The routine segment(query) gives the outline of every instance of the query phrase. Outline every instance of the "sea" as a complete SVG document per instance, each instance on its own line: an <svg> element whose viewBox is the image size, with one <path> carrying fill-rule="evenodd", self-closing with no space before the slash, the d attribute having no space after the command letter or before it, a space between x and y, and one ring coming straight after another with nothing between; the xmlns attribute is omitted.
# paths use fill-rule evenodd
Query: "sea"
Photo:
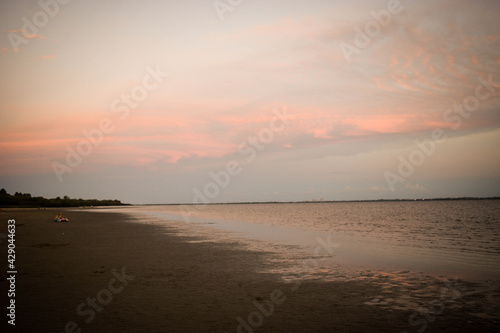
<svg viewBox="0 0 500 333"><path fill-rule="evenodd" d="M163 225L166 233L174 233L191 243L217 243L258 253L263 263L255 271L279 277L284 284L300 286L297 281L318 281L322 283L358 283L379 290L366 298L365 305L388 310L427 311L434 303L462 311L472 318L489 321L498 328L500 320L500 200L421 200L415 201L276 203L187 205L149 205L100 209L102 211L115 211L132 214L136 223Z"/></svg>
<svg viewBox="0 0 500 333"><path fill-rule="evenodd" d="M268 271L285 271L287 266L297 271L302 266L303 277L334 279L359 275L359 271L402 271L475 280L500 280L500 200L420 200L414 201L273 203L243 204L177 205L147 205L124 208L138 216L138 220L144 223L154 223L176 228L181 235L197 237L193 242L237 242L251 250L271 253ZM300 264L309 259L309 266Z"/></svg>

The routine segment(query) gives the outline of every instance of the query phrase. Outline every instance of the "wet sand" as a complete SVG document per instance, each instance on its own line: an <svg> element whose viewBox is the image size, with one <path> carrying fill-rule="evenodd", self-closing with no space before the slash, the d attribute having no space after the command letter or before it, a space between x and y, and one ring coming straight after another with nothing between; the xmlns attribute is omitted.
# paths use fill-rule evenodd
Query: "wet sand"
<svg viewBox="0 0 500 333"><path fill-rule="evenodd" d="M71 219L70 223L53 223L56 210L9 210L0 213L4 223L4 236L8 219L16 219L16 326L8 332L125 332L425 332L500 332L499 311L500 291L496 286L487 290L475 283L462 281L442 281L428 277L416 277L405 273L365 272L357 278L349 278L332 281L290 279L286 284L280 274L262 273L268 269L270 253L249 251L237 243L196 242L197 238L180 235L176 229L139 223L133 215L117 213L96 213L89 211L68 211L64 214ZM1 237L1 250L7 257L6 238ZM4 294L8 288L8 282L3 276L0 285Z"/></svg>

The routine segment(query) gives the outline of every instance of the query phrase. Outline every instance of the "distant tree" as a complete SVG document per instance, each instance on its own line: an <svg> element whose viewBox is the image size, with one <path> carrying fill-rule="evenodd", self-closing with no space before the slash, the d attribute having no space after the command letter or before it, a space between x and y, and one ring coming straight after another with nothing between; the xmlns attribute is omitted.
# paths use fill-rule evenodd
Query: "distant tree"
<svg viewBox="0 0 500 333"><path fill-rule="evenodd" d="M0 189L0 206L4 207L66 207L91 206L126 205L117 200L113 200L81 199L72 199L68 196L47 199L43 197L32 197L30 193L15 192L14 196L7 193L4 189Z"/></svg>

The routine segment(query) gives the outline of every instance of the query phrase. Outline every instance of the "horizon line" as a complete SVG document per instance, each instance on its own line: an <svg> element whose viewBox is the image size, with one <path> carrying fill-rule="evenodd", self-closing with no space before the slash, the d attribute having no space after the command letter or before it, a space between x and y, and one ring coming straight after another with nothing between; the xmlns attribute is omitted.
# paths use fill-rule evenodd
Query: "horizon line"
<svg viewBox="0 0 500 333"><path fill-rule="evenodd" d="M276 204L299 203L331 203L354 202L379 202L384 201L388 202L397 201L438 201L481 200L500 200L500 196L492 196L490 197L446 197L424 198L413 198L391 199L364 199L342 200L313 200L291 201L251 201L229 202L219 202L197 203L153 203L131 204L126 205L138 206L161 205L213 205L236 204Z"/></svg>

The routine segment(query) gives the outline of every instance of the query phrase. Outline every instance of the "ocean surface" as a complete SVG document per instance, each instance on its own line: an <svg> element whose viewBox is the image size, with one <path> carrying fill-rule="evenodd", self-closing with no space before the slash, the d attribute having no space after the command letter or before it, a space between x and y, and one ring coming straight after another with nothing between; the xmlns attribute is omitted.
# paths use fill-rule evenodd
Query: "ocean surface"
<svg viewBox="0 0 500 333"><path fill-rule="evenodd" d="M177 228L181 234L198 237L198 241L238 242L251 249L273 253L269 260L268 271L284 272L286 268L300 272L302 277L334 279L356 275L359 271L410 272L452 278L462 278L474 280L500 280L500 200L458 200L454 201L431 201L302 203L183 205L136 206L118 209L134 213L140 222L162 224Z"/></svg>

